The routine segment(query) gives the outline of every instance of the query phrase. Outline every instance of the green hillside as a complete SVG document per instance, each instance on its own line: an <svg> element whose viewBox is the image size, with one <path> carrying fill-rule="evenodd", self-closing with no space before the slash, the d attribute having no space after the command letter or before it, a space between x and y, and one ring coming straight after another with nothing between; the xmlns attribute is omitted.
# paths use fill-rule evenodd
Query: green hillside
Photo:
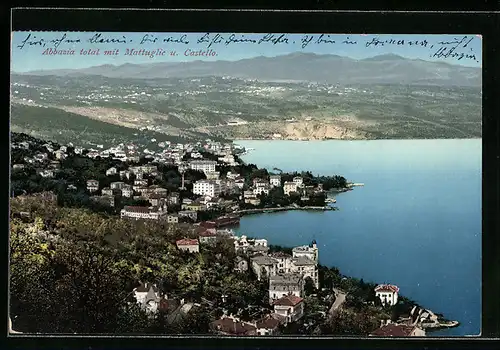
<svg viewBox="0 0 500 350"><path fill-rule="evenodd" d="M162 141L179 142L184 142L207 138L207 135L199 133L199 138L189 139L181 137L169 135L153 131L141 131L92 119L78 114L68 112L54 108L47 108L13 104L11 107L11 129L15 132L22 132L37 137L50 139L63 144L72 142L76 145L85 146L89 146L97 144L101 144L106 147L118 144L124 142L131 142L152 148L156 147L157 143ZM153 144L150 139L157 139Z"/></svg>

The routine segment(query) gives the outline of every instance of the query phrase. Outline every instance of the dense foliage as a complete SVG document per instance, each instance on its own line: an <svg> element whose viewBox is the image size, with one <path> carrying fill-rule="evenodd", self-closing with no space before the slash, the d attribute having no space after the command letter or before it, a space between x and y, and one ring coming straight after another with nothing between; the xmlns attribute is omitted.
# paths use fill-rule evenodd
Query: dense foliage
<svg viewBox="0 0 500 350"><path fill-rule="evenodd" d="M198 237L191 225L169 225L165 223L132 222L82 209L57 207L55 202L41 197L19 197L11 200L11 314L16 316L16 327L25 331L42 332L135 332L140 323L142 332L169 332L168 327L158 328L154 321L150 322L142 311L126 303L131 291L138 281L156 282L167 293L169 298L183 298L187 301L199 301L205 298L215 303L216 308L206 313L202 307L193 314L202 319L213 320L225 308L235 313L249 304L262 304L265 299L267 285L253 280L252 274L240 274L234 271L234 246L231 240L220 239L214 246L202 245L200 254L183 253L176 248L175 240L186 237ZM230 296L225 305L221 300L222 294ZM30 212L30 217L19 217L20 212ZM189 322L198 322L190 314ZM196 328L198 332L206 328Z"/></svg>

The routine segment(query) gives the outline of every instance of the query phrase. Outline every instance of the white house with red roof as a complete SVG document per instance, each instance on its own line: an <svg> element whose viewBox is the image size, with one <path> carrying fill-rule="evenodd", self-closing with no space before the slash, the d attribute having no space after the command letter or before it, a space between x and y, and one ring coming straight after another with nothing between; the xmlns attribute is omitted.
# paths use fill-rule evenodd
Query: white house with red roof
<svg viewBox="0 0 500 350"><path fill-rule="evenodd" d="M299 297L295 295L287 295L273 302L274 312L279 315L284 316L288 322L294 322L298 320L303 317L304 313L304 305L303 298Z"/></svg>
<svg viewBox="0 0 500 350"><path fill-rule="evenodd" d="M376 297L380 298L381 301L383 305L387 304L392 305L396 305L398 300L398 295L399 289L397 286L388 284L380 284L375 287L375 291Z"/></svg>
<svg viewBox="0 0 500 350"><path fill-rule="evenodd" d="M176 243L178 249L181 250L187 251L191 253L198 253L199 251L199 243L197 239L190 239L184 238L186 239L177 240Z"/></svg>

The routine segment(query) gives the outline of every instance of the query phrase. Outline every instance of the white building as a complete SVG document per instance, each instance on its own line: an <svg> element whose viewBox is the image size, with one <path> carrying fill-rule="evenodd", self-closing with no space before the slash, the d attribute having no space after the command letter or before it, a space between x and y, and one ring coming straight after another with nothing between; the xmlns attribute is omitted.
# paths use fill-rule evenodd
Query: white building
<svg viewBox="0 0 500 350"><path fill-rule="evenodd" d="M294 295L297 297L302 297L304 290L304 280L300 274L281 274L269 277L269 299L271 304L276 300L289 295Z"/></svg>
<svg viewBox="0 0 500 350"><path fill-rule="evenodd" d="M380 299L383 305L387 304L392 305L396 305L398 301L398 295L399 289L398 287L391 284L379 284L379 285L375 287L375 296Z"/></svg>
<svg viewBox="0 0 500 350"><path fill-rule="evenodd" d="M266 239L255 239L254 241L253 239L254 245L255 246L260 246L267 247L268 245L268 243Z"/></svg>
<svg viewBox="0 0 500 350"><path fill-rule="evenodd" d="M233 238L235 247L235 251L239 251L245 253L246 253L249 248L254 247L262 247L267 248L267 240L265 239L247 239L247 236L244 235L240 236L234 236L233 232L231 230L227 230L225 235L230 236ZM223 233L218 233L221 234ZM268 250L263 250L266 251Z"/></svg>
<svg viewBox="0 0 500 350"><path fill-rule="evenodd" d="M122 196L129 198L133 196L133 191L132 187L124 187L120 190L122 191Z"/></svg>
<svg viewBox="0 0 500 350"><path fill-rule="evenodd" d="M215 172L217 163L216 161L204 160L193 160L189 162L190 169L199 171L203 171L205 173L211 172Z"/></svg>
<svg viewBox="0 0 500 350"><path fill-rule="evenodd" d="M128 170L121 170L119 173L121 179L124 179L125 178L129 179L132 173Z"/></svg>
<svg viewBox="0 0 500 350"><path fill-rule="evenodd" d="M176 241L177 249L187 251L191 253L198 253L199 251L199 243L197 239L183 239Z"/></svg>
<svg viewBox="0 0 500 350"><path fill-rule="evenodd" d="M53 178L54 176L54 171L50 169L41 169L37 170L38 175L45 178Z"/></svg>
<svg viewBox="0 0 500 350"><path fill-rule="evenodd" d="M129 218L137 220L144 219L158 220L167 218L167 212L162 210L156 210L153 208L137 206L125 206L120 213L122 218Z"/></svg>
<svg viewBox="0 0 500 350"><path fill-rule="evenodd" d="M136 186L148 186L148 180L146 179L135 179L133 185Z"/></svg>
<svg viewBox="0 0 500 350"><path fill-rule="evenodd" d="M260 280L265 277L274 276L276 275L276 260L268 256L262 255L258 255L250 259L251 263L251 267L255 274L258 280Z"/></svg>
<svg viewBox="0 0 500 350"><path fill-rule="evenodd" d="M293 182L291 182L287 181L286 183L285 181L283 188L285 196L286 195L290 195L291 192L297 192L297 187L298 189L297 183Z"/></svg>
<svg viewBox="0 0 500 350"><path fill-rule="evenodd" d="M398 295L399 289L397 286L393 285L386 284L382 284L375 287L375 291L376 297L380 298L381 301L383 305L387 304L391 305L395 305L397 303L398 299Z"/></svg>
<svg viewBox="0 0 500 350"><path fill-rule="evenodd" d="M290 273L292 272L292 256L283 252L273 252L275 253L271 253L268 255L274 259L275 259L276 263L275 271L277 274Z"/></svg>
<svg viewBox="0 0 500 350"><path fill-rule="evenodd" d="M99 182L96 180L95 180L92 179L87 181L87 190L91 192L95 192L98 191L99 187Z"/></svg>
<svg viewBox="0 0 500 350"><path fill-rule="evenodd" d="M159 290L156 285L147 283L143 284L141 282L141 285L133 290L134 295L137 302L142 308L151 313L155 313L158 309L159 304L160 300L160 294Z"/></svg>
<svg viewBox="0 0 500 350"><path fill-rule="evenodd" d="M65 152L66 151L58 150L54 152L54 154L56 158L57 159L61 160L66 158L67 156Z"/></svg>
<svg viewBox="0 0 500 350"><path fill-rule="evenodd" d="M298 320L303 317L304 313L304 303L302 298L298 296L294 295L286 295L273 302L274 312L279 315L286 317L287 322L294 322Z"/></svg>
<svg viewBox="0 0 500 350"><path fill-rule="evenodd" d="M268 195L270 190L271 189L267 186L263 187L259 186L260 187L255 187L253 190L253 194L256 196L263 194Z"/></svg>
<svg viewBox="0 0 500 350"><path fill-rule="evenodd" d="M184 218L188 218L194 221L198 220L197 219L197 215L198 215L196 211L192 210L182 210L177 213L179 218L186 217Z"/></svg>
<svg viewBox="0 0 500 350"><path fill-rule="evenodd" d="M208 229L204 231L199 233L199 242L203 244L212 244L216 242L217 240L217 234L215 229Z"/></svg>
<svg viewBox="0 0 500 350"><path fill-rule="evenodd" d="M318 263L318 250L317 245L315 240L313 240L311 245L309 246L306 245L302 246L294 247L292 250L292 254L293 258L304 257L306 257Z"/></svg>
<svg viewBox="0 0 500 350"><path fill-rule="evenodd" d="M110 188L113 189L123 189L125 187L130 186L124 182L111 182L110 184Z"/></svg>
<svg viewBox="0 0 500 350"><path fill-rule="evenodd" d="M106 174L107 176L116 175L117 173L117 169L114 167L112 167L106 170Z"/></svg>
<svg viewBox="0 0 500 350"><path fill-rule="evenodd" d="M293 182L297 184L298 188L299 187L303 185L303 178L301 177L294 177L293 180Z"/></svg>
<svg viewBox="0 0 500 350"><path fill-rule="evenodd" d="M233 173L230 171L228 171L226 175L226 178L229 179L234 180L236 179L241 176L237 173Z"/></svg>
<svg viewBox="0 0 500 350"><path fill-rule="evenodd" d="M205 196L216 197L221 193L221 186L214 181L212 180L199 180L193 184L193 193L199 195Z"/></svg>
<svg viewBox="0 0 500 350"><path fill-rule="evenodd" d="M220 176L220 172L216 171L214 172L207 172L205 173L207 180L218 180Z"/></svg>
<svg viewBox="0 0 500 350"><path fill-rule="evenodd" d="M319 289L319 276L317 264L315 261L307 257L300 257L296 258L292 258L290 265L290 271L302 275L304 279L310 277L316 289Z"/></svg>
<svg viewBox="0 0 500 350"><path fill-rule="evenodd" d="M167 217L167 222L170 223L178 223L178 216L175 214L169 214Z"/></svg>
<svg viewBox="0 0 500 350"><path fill-rule="evenodd" d="M223 157L219 157L218 160L232 166L238 165L238 164L235 159L233 155L231 154L227 154Z"/></svg>
<svg viewBox="0 0 500 350"><path fill-rule="evenodd" d="M273 187L280 187L281 185L281 176L279 175L271 175L270 178L270 185Z"/></svg>

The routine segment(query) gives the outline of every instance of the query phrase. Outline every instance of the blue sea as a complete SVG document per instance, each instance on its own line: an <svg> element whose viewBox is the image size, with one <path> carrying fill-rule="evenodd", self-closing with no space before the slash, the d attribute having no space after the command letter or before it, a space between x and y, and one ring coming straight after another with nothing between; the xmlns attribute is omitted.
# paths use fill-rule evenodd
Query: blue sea
<svg viewBox="0 0 500 350"><path fill-rule="evenodd" d="M314 238L318 243L320 264L338 267L343 274L378 283L389 283L399 285L401 294L436 312L461 323L459 327L430 333L434 336L452 336L479 335L481 327L481 180L482 147L480 139L454 140L381 140L357 141L235 141L239 145L254 149L242 157L244 161L271 170L276 167L286 172L308 170L317 175L341 175L353 182L364 183L364 187L355 187L353 191L336 195L339 211L327 212L308 212L296 211L256 215L243 217L236 233L268 239L269 243L290 247L309 243Z"/></svg>

